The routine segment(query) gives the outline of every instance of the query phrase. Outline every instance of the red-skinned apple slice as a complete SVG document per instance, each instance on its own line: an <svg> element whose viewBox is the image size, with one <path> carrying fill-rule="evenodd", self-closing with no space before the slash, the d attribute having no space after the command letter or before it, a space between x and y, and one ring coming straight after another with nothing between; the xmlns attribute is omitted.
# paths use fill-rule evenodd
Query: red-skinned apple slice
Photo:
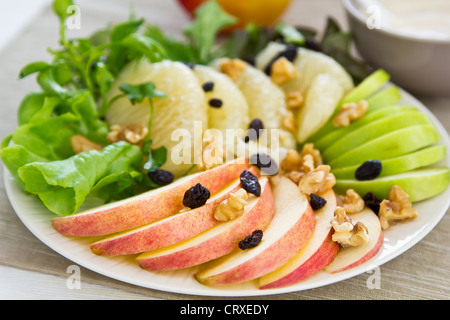
<svg viewBox="0 0 450 320"><path fill-rule="evenodd" d="M378 253L382 246L384 238L383 232L380 223L379 219L373 211L366 207L363 211L347 215L352 221L354 223L360 221L367 227L369 236L369 242L362 246L342 248L338 253L333 261L329 265L324 268L324 270L332 274L344 271L355 267L367 261L372 258Z"/></svg>
<svg viewBox="0 0 450 320"><path fill-rule="evenodd" d="M143 269L154 270L172 270L185 268L197 265L217 258L225 255L233 251L238 248L238 242L250 233L257 229L265 230L274 216L274 200L270 185L266 177L260 179L261 191L260 197L256 197L251 195L242 215L232 220L226 222L222 222L194 237L173 245L141 254L137 258L138 263Z"/></svg>
<svg viewBox="0 0 450 320"><path fill-rule="evenodd" d="M194 185L199 183L210 190L211 194L214 194L239 176L242 170L249 168L248 160L241 158L225 163L220 166L210 170L198 173L179 179L168 185L127 199L104 205L70 216L59 217L52 219L52 225L58 232L64 235L79 236L97 236L110 234L145 225L162 219L178 212L184 208L182 201L185 192Z"/></svg>
<svg viewBox="0 0 450 320"><path fill-rule="evenodd" d="M283 287L297 283L307 278L321 270L332 261L338 252L340 247L336 242L332 241L332 228L330 222L334 216L334 212L337 206L337 200L334 191L330 190L322 196L327 202L323 208L315 211L316 219L316 224L314 232L308 244L293 258L281 267L263 276L259 280L259 289L269 289Z"/></svg>
<svg viewBox="0 0 450 320"><path fill-rule="evenodd" d="M214 211L221 202L228 198L231 192L235 192L241 188L240 179L237 179L210 198L203 206L176 214L147 225L117 234L98 241L90 245L90 249L96 254L101 255L114 255L133 254L153 250L171 245L192 237L216 225L219 221L214 218ZM253 167L249 170L256 175L258 174L256 169Z"/></svg>
<svg viewBox="0 0 450 320"><path fill-rule="evenodd" d="M243 282L254 279L273 271L289 261L293 257L304 247L313 234L315 223L315 216L306 196L300 192L298 186L287 177L281 176L274 186L274 194L276 213L269 227L265 230L261 241L256 247L245 250L238 249L228 255L208 263L205 267L195 274L196 279L201 283L207 285L219 285Z"/></svg>

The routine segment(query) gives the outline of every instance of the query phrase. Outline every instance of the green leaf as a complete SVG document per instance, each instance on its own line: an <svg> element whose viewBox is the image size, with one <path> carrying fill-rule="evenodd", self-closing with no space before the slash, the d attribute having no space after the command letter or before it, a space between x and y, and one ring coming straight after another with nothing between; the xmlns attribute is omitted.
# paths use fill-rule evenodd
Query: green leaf
<svg viewBox="0 0 450 320"><path fill-rule="evenodd" d="M163 98L168 96L166 94L156 89L154 82L141 83L143 84L134 85L126 83L119 86L120 90L125 93L125 94L130 100L133 104L142 102L146 98L151 99L156 97Z"/></svg>
<svg viewBox="0 0 450 320"><path fill-rule="evenodd" d="M62 21L63 21L69 16L73 14L73 12L67 12L69 11L68 8L74 4L72 0L55 0L53 3L53 9L54 11L60 19Z"/></svg>
<svg viewBox="0 0 450 320"><path fill-rule="evenodd" d="M207 1L198 8L195 12L195 20L184 29L184 32L190 40L192 46L196 51L198 63L208 63L211 59L211 52L215 44L217 35L220 30L233 24L238 20L224 11L216 1Z"/></svg>
<svg viewBox="0 0 450 320"><path fill-rule="evenodd" d="M19 125L22 125L28 123L34 115L37 112L43 107L46 94L39 92L33 92L26 95L22 100L19 107L18 114L18 121Z"/></svg>
<svg viewBox="0 0 450 320"><path fill-rule="evenodd" d="M304 45L305 43L305 38L301 32L294 27L286 24L282 22L280 22L275 27L276 31L280 33L286 43L294 44L300 46Z"/></svg>
<svg viewBox="0 0 450 320"><path fill-rule="evenodd" d="M118 24L113 27L110 34L110 38L111 42L117 42L122 40L128 36L137 32L144 22L144 21L145 20L142 19L138 20L133 20Z"/></svg>
<svg viewBox="0 0 450 320"><path fill-rule="evenodd" d="M39 198L50 211L62 215L70 215L75 213L83 203L97 181L103 177L112 163L122 154L130 149L132 146L124 142L117 142L119 143L109 145L101 151L94 150L81 153L60 161L42 162L33 162L23 166L18 169L18 175L23 183L27 192L37 195Z"/></svg>
<svg viewBox="0 0 450 320"><path fill-rule="evenodd" d="M22 79L34 73L36 73L47 69L51 67L50 66L47 62L43 61L36 61L38 62L33 62L27 65L21 69L19 74L19 78Z"/></svg>
<svg viewBox="0 0 450 320"><path fill-rule="evenodd" d="M143 167L149 172L153 172L162 166L166 162L167 158L167 149L163 146L162 146L157 149L153 150L149 149L148 152L148 158Z"/></svg>

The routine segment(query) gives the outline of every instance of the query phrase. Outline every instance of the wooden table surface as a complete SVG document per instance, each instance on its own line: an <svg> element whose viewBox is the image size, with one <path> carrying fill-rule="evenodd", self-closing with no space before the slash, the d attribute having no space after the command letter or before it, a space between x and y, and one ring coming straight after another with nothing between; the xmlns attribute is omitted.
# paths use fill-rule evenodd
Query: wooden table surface
<svg viewBox="0 0 450 320"><path fill-rule="evenodd" d="M0 183L0 298L5 299L214 299L214 297L201 297L164 292L131 285L103 276L81 267L81 289L68 289L67 282L69 275L66 270L73 263L49 248L35 237L23 224L16 215L11 206L6 195L4 185ZM366 273L338 283L309 290L264 297L268 299L294 300L299 299L431 299L450 299L450 217L447 213L438 225L419 243L395 259L381 266L380 287L371 289L367 284L371 274ZM1 105L0 134L2 138L16 128L16 112L19 102L25 94L37 87L33 79L17 80L17 76L21 67L31 61L48 59L47 48L56 46L58 39L58 22L48 6L5 48L0 52L0 101ZM81 29L73 32L73 36L84 36L112 21L122 21L127 20L131 1L125 0L80 0L75 2L81 7ZM344 12L340 2L335 0L295 0L283 18L286 22L311 26L319 30L323 30L327 16L332 15L346 28ZM155 0L134 0L134 9L138 16L143 16L148 21L161 26L169 33L177 36L188 18L174 0L159 1ZM440 120L448 131L450 124L450 97L418 97ZM258 296L238 299L259 299ZM3 171L0 178L3 182Z"/></svg>

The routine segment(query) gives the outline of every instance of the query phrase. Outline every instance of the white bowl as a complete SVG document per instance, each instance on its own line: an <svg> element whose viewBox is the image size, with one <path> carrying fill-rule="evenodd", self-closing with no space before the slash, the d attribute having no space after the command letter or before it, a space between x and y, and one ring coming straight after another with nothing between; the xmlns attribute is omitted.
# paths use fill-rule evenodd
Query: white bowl
<svg viewBox="0 0 450 320"><path fill-rule="evenodd" d="M352 0L342 0L346 13L350 28L355 41L355 46L362 58L375 68L382 68L391 74L393 82L403 87L414 94L437 95L450 95L450 40L440 39L428 39L411 36L380 28L369 28L366 17L359 11Z"/></svg>

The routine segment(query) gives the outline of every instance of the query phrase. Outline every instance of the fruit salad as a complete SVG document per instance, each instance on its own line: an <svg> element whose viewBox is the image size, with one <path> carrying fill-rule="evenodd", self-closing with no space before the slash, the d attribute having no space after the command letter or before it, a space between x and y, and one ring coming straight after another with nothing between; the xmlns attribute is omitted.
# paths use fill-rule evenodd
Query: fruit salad
<svg viewBox="0 0 450 320"><path fill-rule="evenodd" d="M41 89L24 97L18 111L19 127L3 141L0 153L5 165L23 191L34 196L48 209L49 221L57 232L76 241L80 237L93 239L89 247L92 253L108 259L121 255L134 255L136 266L151 272L195 268L194 278L206 287L257 280L260 290L290 286L323 271L331 275L353 268L373 258L382 249L385 233L399 223L407 223L420 215L414 204L435 197L449 187L450 169L439 164L447 155L438 130L428 116L415 107L401 104L401 90L391 83L389 74L382 69L372 70L351 56L348 49L348 37L331 18L321 41L313 30L280 24L272 28L249 25L228 34L225 41L217 42L219 32L236 23L236 18L223 10L217 2L207 0L195 11L195 18L184 30L186 40L177 40L168 36L158 27L136 18L98 31L89 38L67 39L65 23L70 17L67 8L71 1L54 0L53 7L61 23L60 48L51 51L55 60L32 62L20 71L21 78L34 74ZM88 197L102 199L104 205L82 209Z"/></svg>

